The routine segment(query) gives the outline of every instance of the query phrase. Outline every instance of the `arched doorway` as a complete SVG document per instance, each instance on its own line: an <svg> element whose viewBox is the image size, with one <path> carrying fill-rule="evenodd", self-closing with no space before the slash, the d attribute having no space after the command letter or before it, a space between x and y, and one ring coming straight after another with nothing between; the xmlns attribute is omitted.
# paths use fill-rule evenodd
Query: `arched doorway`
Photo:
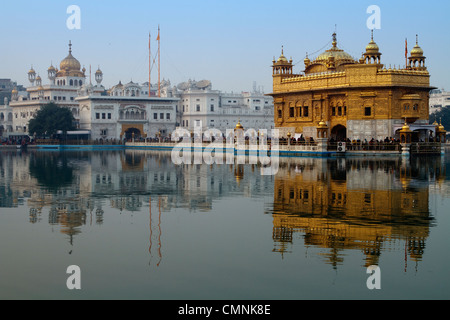
<svg viewBox="0 0 450 320"><path fill-rule="evenodd" d="M133 138L136 139L140 139L141 137L141 131L139 129L135 128L130 128L126 131L125 132L125 136L127 140L132 140Z"/></svg>
<svg viewBox="0 0 450 320"><path fill-rule="evenodd" d="M347 130L345 126L341 125L336 125L336 126L332 128L330 138L335 140L336 141L346 141L347 137Z"/></svg>

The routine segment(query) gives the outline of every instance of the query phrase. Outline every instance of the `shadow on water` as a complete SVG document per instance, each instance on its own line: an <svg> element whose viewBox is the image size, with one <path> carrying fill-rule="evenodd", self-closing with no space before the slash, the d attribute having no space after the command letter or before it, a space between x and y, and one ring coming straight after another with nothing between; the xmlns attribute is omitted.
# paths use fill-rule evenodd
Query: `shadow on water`
<svg viewBox="0 0 450 320"><path fill-rule="evenodd" d="M42 153L38 152L29 154L29 172L31 176L35 178L40 186L50 192L55 193L61 188L69 186L74 182L74 169L69 164L69 159L67 154L62 152Z"/></svg>

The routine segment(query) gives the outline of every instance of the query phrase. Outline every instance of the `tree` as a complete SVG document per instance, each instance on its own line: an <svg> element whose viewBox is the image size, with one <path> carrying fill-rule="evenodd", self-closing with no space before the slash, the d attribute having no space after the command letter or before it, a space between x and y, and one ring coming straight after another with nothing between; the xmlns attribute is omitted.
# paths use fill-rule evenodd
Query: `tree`
<svg viewBox="0 0 450 320"><path fill-rule="evenodd" d="M41 108L36 114L34 118L29 121L29 132L32 136L35 132L39 136L56 134L60 130L64 132L70 131L75 129L74 124L74 118L70 110L66 108L60 107L52 102L41 107Z"/></svg>

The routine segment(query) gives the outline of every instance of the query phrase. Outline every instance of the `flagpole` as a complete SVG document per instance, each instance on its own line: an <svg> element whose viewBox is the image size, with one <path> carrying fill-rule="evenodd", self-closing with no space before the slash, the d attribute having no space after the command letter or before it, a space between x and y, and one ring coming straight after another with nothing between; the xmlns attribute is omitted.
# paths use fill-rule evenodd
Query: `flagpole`
<svg viewBox="0 0 450 320"><path fill-rule="evenodd" d="M151 35L149 31L149 92L148 94L150 98L151 96L151 59L152 61L151 56Z"/></svg>
<svg viewBox="0 0 450 320"><path fill-rule="evenodd" d="M161 97L161 88L160 71L160 38L160 28L158 25L158 96Z"/></svg>

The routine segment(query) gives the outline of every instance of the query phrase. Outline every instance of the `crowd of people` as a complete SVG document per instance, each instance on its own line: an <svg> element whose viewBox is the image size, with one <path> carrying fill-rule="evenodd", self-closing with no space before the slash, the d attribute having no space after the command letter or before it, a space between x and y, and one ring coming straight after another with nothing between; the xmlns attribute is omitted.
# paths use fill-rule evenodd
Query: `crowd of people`
<svg viewBox="0 0 450 320"><path fill-rule="evenodd" d="M1 145L17 145L19 146L24 145L28 145L32 143L32 141L29 137L25 136L17 136L19 137L15 137L1 138Z"/></svg>

